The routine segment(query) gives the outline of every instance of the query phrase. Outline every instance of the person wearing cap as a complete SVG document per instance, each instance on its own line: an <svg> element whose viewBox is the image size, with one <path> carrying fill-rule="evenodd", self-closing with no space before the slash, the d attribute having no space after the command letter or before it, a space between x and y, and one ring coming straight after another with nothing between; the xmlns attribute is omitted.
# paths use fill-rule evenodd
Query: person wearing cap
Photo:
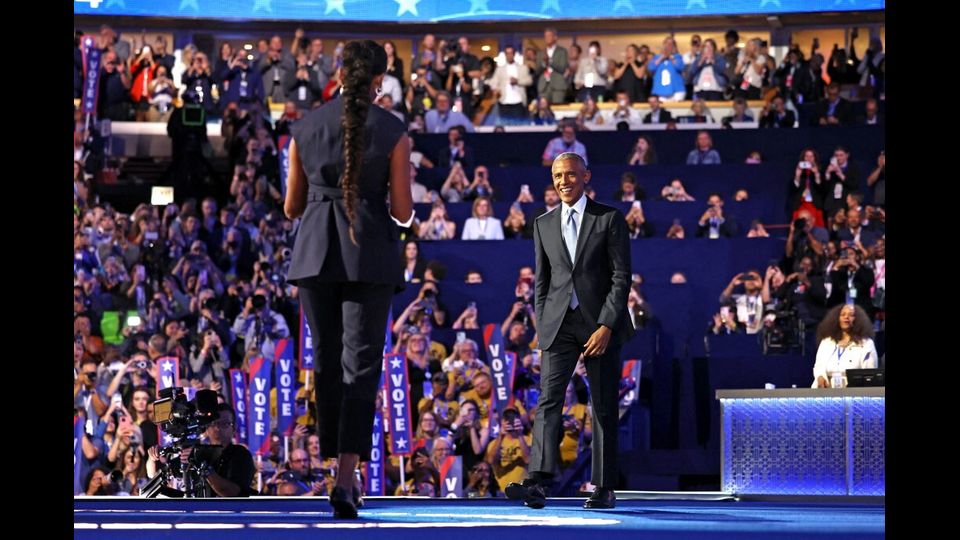
<svg viewBox="0 0 960 540"><path fill-rule="evenodd" d="M420 400L417 407L421 417L427 411L432 412L435 416L438 426L446 428L449 427L451 422L458 416L459 405L455 399L448 399L446 395L450 384L447 374L443 372L433 373L431 378L432 390L432 397L425 397Z"/></svg>

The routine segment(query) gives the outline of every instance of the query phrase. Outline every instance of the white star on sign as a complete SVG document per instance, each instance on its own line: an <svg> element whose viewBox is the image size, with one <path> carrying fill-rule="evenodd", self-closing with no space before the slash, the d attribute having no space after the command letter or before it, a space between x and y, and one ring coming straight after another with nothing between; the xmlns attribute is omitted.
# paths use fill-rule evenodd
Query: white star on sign
<svg viewBox="0 0 960 540"><path fill-rule="evenodd" d="M259 8L266 11L272 13L271 0L255 0L252 8L252 12L256 12Z"/></svg>
<svg viewBox="0 0 960 540"><path fill-rule="evenodd" d="M199 11L199 8L197 4L197 0L181 0L180 5L178 9L180 11L184 11L185 7L192 6L195 11Z"/></svg>
<svg viewBox="0 0 960 540"><path fill-rule="evenodd" d="M621 8L627 9L632 12L634 11L631 0L616 0L612 11L616 11L618 7L623 7Z"/></svg>
<svg viewBox="0 0 960 540"><path fill-rule="evenodd" d="M484 12L489 11L488 0L471 0L471 5L469 13Z"/></svg>
<svg viewBox="0 0 960 540"><path fill-rule="evenodd" d="M325 14L329 14L334 11L338 11L341 15L345 15L345 11L344 4L345 0L327 0Z"/></svg>
<svg viewBox="0 0 960 540"><path fill-rule="evenodd" d="M380 419L376 417L374 419L373 425L375 428L379 427L380 423Z"/></svg>
<svg viewBox="0 0 960 540"><path fill-rule="evenodd" d="M391 369L400 369L401 365L401 361L398 357L394 357L390 362L391 366Z"/></svg>
<svg viewBox="0 0 960 540"><path fill-rule="evenodd" d="M403 438L402 437L398 439L397 438L396 445L399 449L403 449L406 447L407 441Z"/></svg>
<svg viewBox="0 0 960 540"><path fill-rule="evenodd" d="M397 17L406 12L408 12L415 16L419 16L417 9L417 4L422 0L393 0L398 3Z"/></svg>
<svg viewBox="0 0 960 540"><path fill-rule="evenodd" d="M163 371L172 371L173 367L173 363L171 362L165 362L161 364Z"/></svg>
<svg viewBox="0 0 960 540"><path fill-rule="evenodd" d="M544 0L541 7L540 12L543 13L552 8L558 12L562 12L559 6L559 0Z"/></svg>

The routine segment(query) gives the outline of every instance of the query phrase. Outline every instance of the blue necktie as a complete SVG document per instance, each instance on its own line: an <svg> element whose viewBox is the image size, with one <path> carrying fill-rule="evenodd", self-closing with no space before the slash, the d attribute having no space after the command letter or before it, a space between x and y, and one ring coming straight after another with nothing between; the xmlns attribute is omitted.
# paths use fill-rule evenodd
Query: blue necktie
<svg viewBox="0 0 960 540"><path fill-rule="evenodd" d="M575 259L577 240L577 223L575 217L576 211L573 207L567 211L566 230L564 233L564 237L567 249L572 263ZM579 303L574 286L572 297L570 303L570 309L576 309Z"/></svg>

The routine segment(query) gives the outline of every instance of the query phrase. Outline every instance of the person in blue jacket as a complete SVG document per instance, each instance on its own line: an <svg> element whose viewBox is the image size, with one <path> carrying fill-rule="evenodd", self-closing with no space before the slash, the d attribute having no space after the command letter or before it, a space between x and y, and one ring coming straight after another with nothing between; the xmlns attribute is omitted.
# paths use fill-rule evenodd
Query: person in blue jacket
<svg viewBox="0 0 960 540"><path fill-rule="evenodd" d="M667 37L663 42L661 53L653 57L653 66L654 72L652 89L651 94L659 96L666 101L682 101L685 97L685 89L683 75L684 62L681 55L677 52L675 38Z"/></svg>

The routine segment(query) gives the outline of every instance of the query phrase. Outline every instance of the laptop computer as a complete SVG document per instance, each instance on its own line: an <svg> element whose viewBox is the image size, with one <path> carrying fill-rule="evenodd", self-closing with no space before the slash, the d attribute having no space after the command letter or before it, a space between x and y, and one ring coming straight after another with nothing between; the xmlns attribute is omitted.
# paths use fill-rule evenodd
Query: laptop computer
<svg viewBox="0 0 960 540"><path fill-rule="evenodd" d="M847 387L880 387L885 386L884 373L884 369L846 369Z"/></svg>

